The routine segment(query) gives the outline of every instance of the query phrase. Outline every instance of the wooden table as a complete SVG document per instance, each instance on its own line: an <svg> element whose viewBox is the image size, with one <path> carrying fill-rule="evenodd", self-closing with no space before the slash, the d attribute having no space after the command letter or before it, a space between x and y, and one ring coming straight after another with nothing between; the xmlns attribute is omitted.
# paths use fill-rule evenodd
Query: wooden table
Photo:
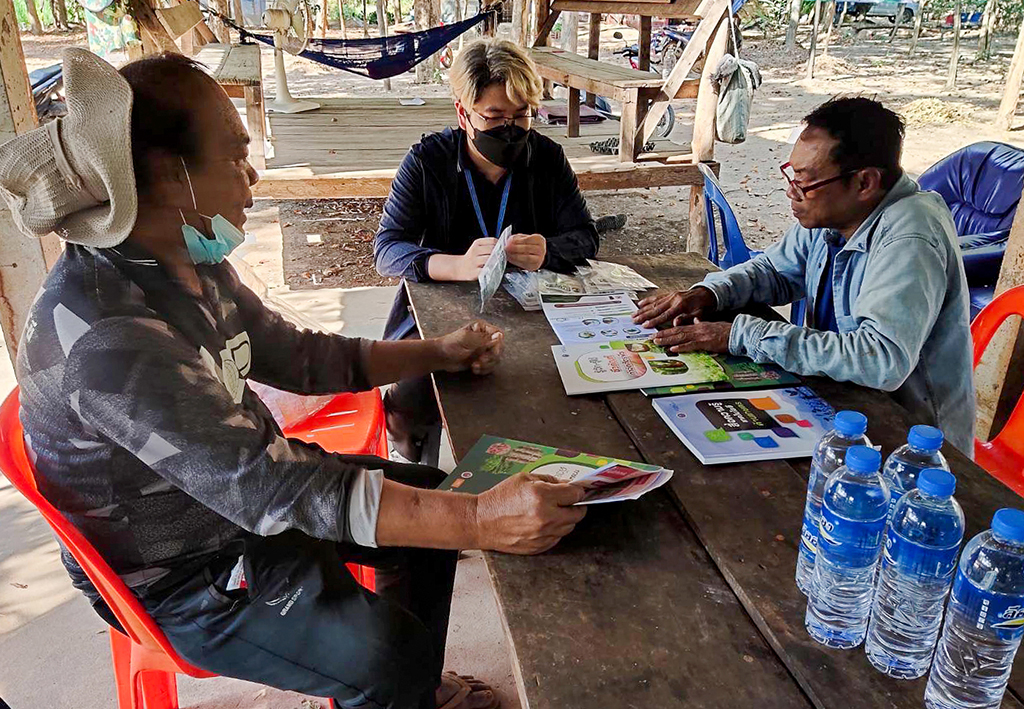
<svg viewBox="0 0 1024 709"><path fill-rule="evenodd" d="M523 703L531 709L770 707L836 709L922 708L925 680L895 681L872 669L862 650L833 651L812 641L804 628L806 601L794 581L809 460L702 466L669 431L639 391L597 397L566 397L549 352L556 339L541 312L527 313L502 290L489 302L485 318L506 330L505 360L490 378L441 374L435 378L442 412L456 456L460 459L483 433L660 464L677 471L669 485L636 502L594 507L575 531L550 552L536 557L485 554L514 653L514 666ZM886 395L847 384L815 379L807 382L836 408L855 408L869 416L869 436L886 454L902 443L913 420ZM407 284L422 335L439 335L480 314L475 284ZM956 495L965 510L969 537L987 526L996 508L1021 505L1019 498L947 444L944 450L959 481ZM665 288L681 289L699 281L712 265L694 253L675 256L620 259ZM1024 667L1018 662L1003 707L1023 708Z"/></svg>
<svg viewBox="0 0 1024 709"><path fill-rule="evenodd" d="M225 91L229 97L245 99L246 119L251 140L250 147L250 161L255 168L261 170L266 168L265 146L266 140L265 104L262 86L262 76L260 50L257 44L245 44L235 45L211 43L204 46L195 57Z"/></svg>

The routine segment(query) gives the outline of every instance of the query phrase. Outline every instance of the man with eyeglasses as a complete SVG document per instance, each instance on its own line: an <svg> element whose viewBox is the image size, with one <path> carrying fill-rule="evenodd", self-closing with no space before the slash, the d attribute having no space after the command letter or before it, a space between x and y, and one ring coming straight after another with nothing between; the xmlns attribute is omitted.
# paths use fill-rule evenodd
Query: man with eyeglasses
<svg viewBox="0 0 1024 709"><path fill-rule="evenodd" d="M899 116L872 99L849 97L830 100L805 117L806 125L782 170L796 224L763 254L723 272L710 274L692 289L643 300L634 320L647 326L663 328L654 340L677 352L696 351L727 352L777 364L796 374L825 376L890 392L921 422L940 427L952 443L969 456L973 450L975 398L973 385L968 291L955 228L949 209L937 194L924 191L899 167L904 128ZM778 306L806 300L807 326L801 327L740 313L732 322L716 322L712 313L740 309L756 303Z"/></svg>
<svg viewBox="0 0 1024 709"><path fill-rule="evenodd" d="M381 274L418 281L475 281L507 225L514 233L506 251L510 265L531 271L543 268L566 272L598 253L598 234L574 174L559 144L532 130L535 111L540 105L542 82L531 59L522 48L507 40L493 39L474 43L459 53L449 76L459 126L428 135L410 149L392 184L374 244L376 267ZM408 460L435 463L440 421L429 379L400 382L385 397L389 431L398 450ZM384 332L386 340L416 336L415 324L404 289L399 292Z"/></svg>

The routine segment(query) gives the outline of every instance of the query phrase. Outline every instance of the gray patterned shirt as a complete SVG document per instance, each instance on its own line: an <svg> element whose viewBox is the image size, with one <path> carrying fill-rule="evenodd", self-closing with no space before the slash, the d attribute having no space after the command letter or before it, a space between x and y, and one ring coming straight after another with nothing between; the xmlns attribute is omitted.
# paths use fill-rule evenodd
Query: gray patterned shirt
<svg viewBox="0 0 1024 709"><path fill-rule="evenodd" d="M198 267L203 297L192 297L170 280L162 267L135 246L98 250L69 244L37 297L24 332L17 369L26 439L34 457L40 491L78 527L128 585L140 592L155 581L192 573L215 553L251 535L272 535L291 528L318 538L373 546L382 475L313 446L283 437L269 410L244 382L248 378L296 393L317 394L369 389L364 366L370 342L298 329L263 305L227 264ZM92 596L93 589L69 554L63 559L77 585Z"/></svg>

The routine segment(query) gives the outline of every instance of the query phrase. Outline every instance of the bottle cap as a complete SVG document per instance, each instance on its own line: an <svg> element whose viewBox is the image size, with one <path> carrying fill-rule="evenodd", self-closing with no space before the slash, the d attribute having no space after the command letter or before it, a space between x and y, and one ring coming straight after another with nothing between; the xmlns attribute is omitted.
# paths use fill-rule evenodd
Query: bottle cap
<svg viewBox="0 0 1024 709"><path fill-rule="evenodd" d="M915 425L909 430L907 441L912 447L927 451L938 451L942 446L944 439L942 431L935 427L926 425Z"/></svg>
<svg viewBox="0 0 1024 709"><path fill-rule="evenodd" d="M1010 508L1004 508L997 511L994 516L992 522L992 531L1001 538L1016 542L1024 542L1024 514L1021 510Z"/></svg>
<svg viewBox="0 0 1024 709"><path fill-rule="evenodd" d="M949 497L955 492L956 486L956 479L954 475L946 470L935 468L922 470L917 481L917 487L923 492L929 495L940 497Z"/></svg>
<svg viewBox="0 0 1024 709"><path fill-rule="evenodd" d="M862 413L855 411L839 411L834 418L834 426L836 431L845 436L856 436L864 434L867 428L867 417Z"/></svg>
<svg viewBox="0 0 1024 709"><path fill-rule="evenodd" d="M879 452L867 446L851 446L846 453L845 462L846 467L855 472L864 472L868 473L878 471L880 467L881 459Z"/></svg>

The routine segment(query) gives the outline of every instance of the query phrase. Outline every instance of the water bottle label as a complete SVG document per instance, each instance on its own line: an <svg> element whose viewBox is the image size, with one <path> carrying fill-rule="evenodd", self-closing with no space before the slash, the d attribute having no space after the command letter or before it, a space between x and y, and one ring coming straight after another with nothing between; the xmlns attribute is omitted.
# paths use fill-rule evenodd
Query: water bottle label
<svg viewBox="0 0 1024 709"><path fill-rule="evenodd" d="M1011 640L1019 638L1024 634L1024 601L1021 597L995 593L980 589L967 578L962 571L958 569L952 592L952 601L960 606L964 614L977 630L994 632L1001 640Z"/></svg>
<svg viewBox="0 0 1024 709"><path fill-rule="evenodd" d="M938 548L923 546L912 541L896 531L890 526L886 535L883 564L887 566L896 565L901 573L940 579L951 579L956 568L956 562L960 543L947 548Z"/></svg>
<svg viewBox="0 0 1024 709"><path fill-rule="evenodd" d="M802 551L809 555L810 560L814 559L817 551L818 541L818 525L805 506L805 512L801 534L800 545Z"/></svg>
<svg viewBox="0 0 1024 709"><path fill-rule="evenodd" d="M883 536L887 519L885 515L873 520L852 520L844 518L834 513L826 503L822 509L818 543L818 551L830 561L854 568L876 564L883 542Z"/></svg>

